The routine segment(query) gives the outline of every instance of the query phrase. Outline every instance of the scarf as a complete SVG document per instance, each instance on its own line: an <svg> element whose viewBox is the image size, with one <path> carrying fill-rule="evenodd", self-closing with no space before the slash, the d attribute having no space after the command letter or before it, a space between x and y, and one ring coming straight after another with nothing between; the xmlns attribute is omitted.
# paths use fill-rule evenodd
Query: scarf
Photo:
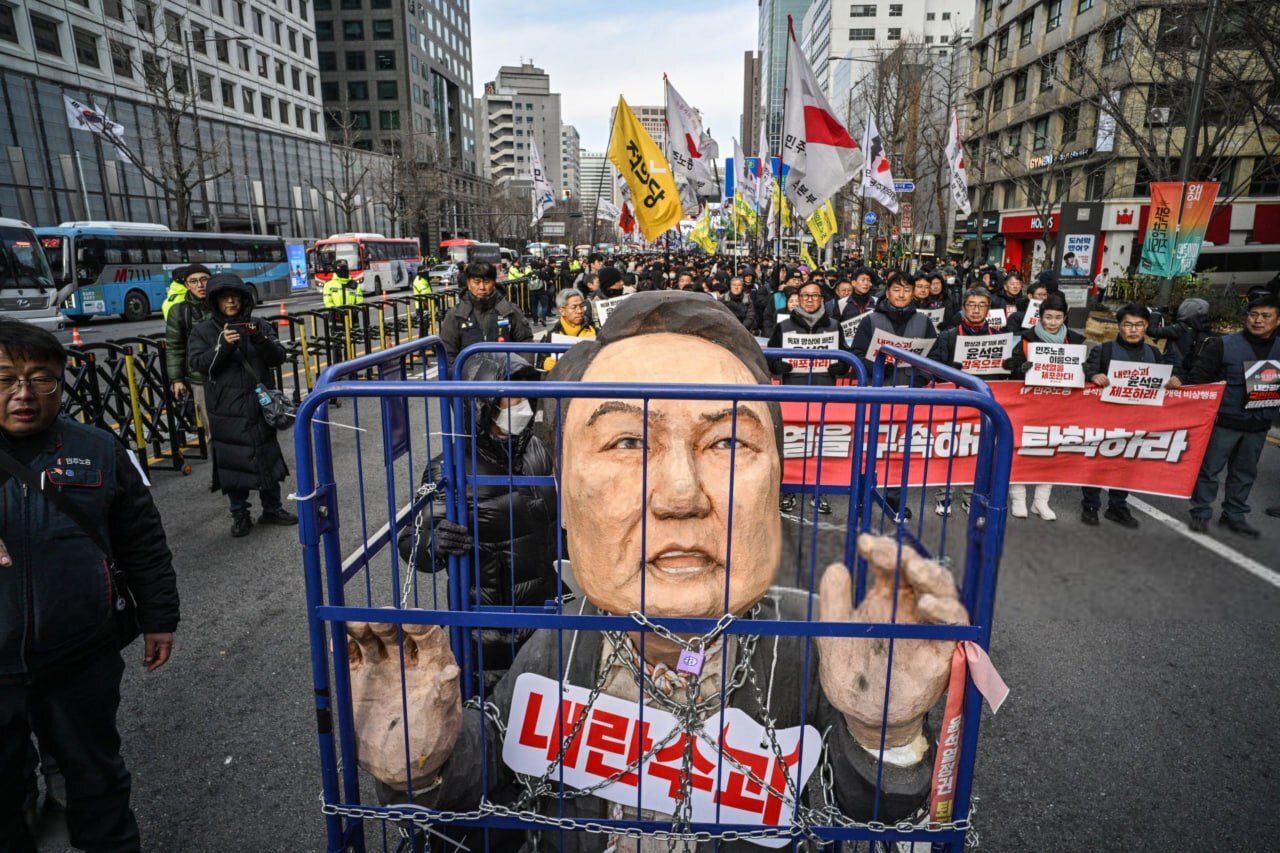
<svg viewBox="0 0 1280 853"><path fill-rule="evenodd" d="M1033 328L1034 334L1039 341L1047 343L1061 344L1065 343L1067 335L1067 327L1065 323L1061 326L1056 334L1048 332L1041 323L1037 323Z"/></svg>
<svg viewBox="0 0 1280 853"><path fill-rule="evenodd" d="M981 336L990 334L990 328L985 320L980 324L976 326L970 324L967 320L961 319L958 328L958 334L968 336Z"/></svg>
<svg viewBox="0 0 1280 853"><path fill-rule="evenodd" d="M808 312L797 306L792 312L803 320L805 324L811 329L815 327L825 316L825 309L821 308L816 312Z"/></svg>

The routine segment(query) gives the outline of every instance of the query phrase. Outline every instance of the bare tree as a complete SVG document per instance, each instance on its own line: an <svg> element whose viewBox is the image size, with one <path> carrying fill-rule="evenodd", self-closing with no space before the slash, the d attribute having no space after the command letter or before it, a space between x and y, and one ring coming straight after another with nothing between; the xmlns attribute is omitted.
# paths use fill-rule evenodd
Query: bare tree
<svg viewBox="0 0 1280 853"><path fill-rule="evenodd" d="M224 145L203 140L199 107L201 99L212 100L213 77L194 72L188 37L182 27L182 17L171 11L162 15L149 3L140 3L135 10L140 49L130 52L129 61L135 74L141 79L152 115L148 140L154 149L155 159L148 157L140 141L133 144L102 122L93 124L91 130L136 168L147 181L159 188L173 208L173 224L177 230L191 230L194 203L198 190L231 173L232 167Z"/></svg>
<svg viewBox="0 0 1280 853"><path fill-rule="evenodd" d="M323 178L318 184L309 180L309 186L331 201L341 215L344 231L351 231L355 212L364 206L368 188L363 186L371 173L371 158L364 152L355 147L359 131L369 130L360 126L358 116L347 108L345 98L340 109L326 110L326 121L330 143L334 146L334 153L337 165L336 174Z"/></svg>

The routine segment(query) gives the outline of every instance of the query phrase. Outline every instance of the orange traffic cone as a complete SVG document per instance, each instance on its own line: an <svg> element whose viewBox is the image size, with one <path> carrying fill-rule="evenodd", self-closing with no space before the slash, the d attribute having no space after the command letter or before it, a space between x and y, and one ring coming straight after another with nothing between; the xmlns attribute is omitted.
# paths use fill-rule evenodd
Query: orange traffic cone
<svg viewBox="0 0 1280 853"><path fill-rule="evenodd" d="M72 344L75 346L84 346L84 342L78 328L73 326L72 332L73 330Z"/></svg>
<svg viewBox="0 0 1280 853"><path fill-rule="evenodd" d="M278 327L287 327L291 324L288 318L286 308L282 301L279 307L279 315Z"/></svg>

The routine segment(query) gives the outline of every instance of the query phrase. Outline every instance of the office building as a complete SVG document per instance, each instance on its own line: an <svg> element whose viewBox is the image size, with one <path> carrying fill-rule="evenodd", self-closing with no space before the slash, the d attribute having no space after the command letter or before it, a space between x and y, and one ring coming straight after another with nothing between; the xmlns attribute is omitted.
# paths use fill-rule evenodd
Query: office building
<svg viewBox="0 0 1280 853"><path fill-rule="evenodd" d="M760 68L758 55L752 51L745 51L743 61L743 111L741 115L739 133L744 152L751 156L755 156L759 138L760 104Z"/></svg>
<svg viewBox="0 0 1280 853"><path fill-rule="evenodd" d="M667 139L666 114L664 106L637 105L628 103L628 106L646 131L653 139L658 146L665 151ZM610 109L609 127L613 126L616 114L616 107Z"/></svg>
<svg viewBox="0 0 1280 853"><path fill-rule="evenodd" d="M563 184L563 196L572 199L579 199L581 195L580 190L580 136L576 128L572 125L561 125L561 172Z"/></svg>
<svg viewBox="0 0 1280 853"><path fill-rule="evenodd" d="M581 150L580 155L580 189L581 211L592 211L596 209L598 199L602 197L614 204L618 203L615 187L617 172L607 158L606 154Z"/></svg>
<svg viewBox="0 0 1280 853"><path fill-rule="evenodd" d="M758 0L758 39L757 52L759 67L759 120L766 123L768 142L771 152L781 151L780 143L783 121L784 97L788 43L788 17L794 19L798 39L803 19L810 5L810 0Z"/></svg>
<svg viewBox="0 0 1280 853"><path fill-rule="evenodd" d="M532 141L536 141L546 174L557 198L563 197L560 93L551 92L550 79L544 70L526 62L518 66L502 66L493 81L485 84L484 95L477 101L478 141L482 173L493 182L495 189L507 188L519 192L531 189L530 153Z"/></svg>
<svg viewBox="0 0 1280 853"><path fill-rule="evenodd" d="M15 216L40 224L88 218L150 222L197 229L315 236L350 225L373 230L386 221L373 199L361 198L341 211L323 187L341 172L340 157L324 142L312 6L308 0L279 0L273 3L220 0L179 8L146 2L48 3L41 0L0 1L0 99L9 114L0 128L0 215ZM153 174L178 181L172 138L156 131L172 124L164 116L180 116L178 167L203 163L185 182L191 201L183 222L172 191L144 178L139 168L89 131L69 128L64 97L101 110L122 128L125 146Z"/></svg>

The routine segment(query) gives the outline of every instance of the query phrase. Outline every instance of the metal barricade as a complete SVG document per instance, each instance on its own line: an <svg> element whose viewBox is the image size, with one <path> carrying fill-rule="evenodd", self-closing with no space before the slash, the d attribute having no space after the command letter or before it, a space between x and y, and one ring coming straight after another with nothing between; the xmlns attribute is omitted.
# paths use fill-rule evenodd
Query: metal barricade
<svg viewBox="0 0 1280 853"><path fill-rule="evenodd" d="M968 831L981 699L971 681L963 682L963 737L952 731L954 812L944 821L912 808L891 807L883 725L860 802L847 807L850 733L811 727L830 704L817 679L817 643L838 637L888 648L890 675L869 687L888 707L895 649L910 641L968 642L989 649L1012 441L1009 421L982 383L908 353L884 348L868 381L862 362L842 352L768 350L768 357L828 358L851 365L858 387L524 381L508 376L492 381L458 382L468 359L494 354L512 370L509 354L559 354L569 347L556 344L477 344L447 366L439 339L425 338L329 368L299 409L295 432L299 502L328 851L399 849L516 849L509 833L526 833L534 849L598 850L639 837L656 849L736 850L742 842L792 849L880 850L898 842L930 843L961 851ZM672 615L649 612L644 591L648 569L637 569L641 603L634 612L599 613L582 597L564 537L553 532L555 585L562 593L537 604L485 601L480 594L483 549L478 501L486 495L564 488L566 447L564 425L568 406L596 404L595 413L630 412L644 425L619 451L639 454L639 478L604 483L616 502L637 501L640 519L674 511L724 524L723 612ZM359 770L350 660L364 641L345 640L350 622L384 624L381 662L401 686L384 697L404 722L405 774L412 780L407 676L418 663L408 637L431 625L446 630L460 670L466 752L450 760L482 794L464 803L461 790L393 791ZM918 624L892 614L875 621L822 621L817 615L820 562L844 562L852 576L851 604L908 582L901 566L908 545L952 570L971 624ZM702 405L695 423L716 423L714 453L724 453L715 483L728 489L713 509L654 509L649 502L663 472L650 473L650 432L673 407ZM643 699L653 678L622 651L634 635L642 664L647 641L700 652L733 648L734 666L721 666L719 688L699 700L691 688L684 717L629 699L636 713L623 719L604 683L612 667L629 660ZM501 399L540 400L551 471L519 471L508 443L506 470L485 472L477 450L490 426L473 422ZM733 553L735 511L768 524L780 491L813 500L778 520L780 551L772 588L747 611L728 613L731 573L772 557ZM513 671L494 688L486 686L486 661L506 642L538 644L515 663L535 661L552 673L548 730L532 709L533 684ZM973 481L968 517L905 512L911 489L941 488L948 499L964 479ZM771 492L749 477L754 423L773 441L764 413L778 423L780 473ZM546 771L516 774L499 762L514 738L546 748ZM439 517L468 528L474 542L463 556L438 552L433 530ZM921 376L955 385L948 388L882 387L887 356ZM858 533L887 532L897 561L887 570L858 549ZM729 726L743 724L739 705L753 709L760 732L754 753L730 746ZM645 784L655 778L670 783L670 799L645 801ZM422 363L432 349L443 381L427 370L410 380L405 366ZM520 554L511 545L500 584L514 584ZM599 668L573 669L575 649L592 648ZM841 504L832 524L816 512L823 497ZM775 677L796 687L789 700L774 694ZM715 699L724 728L707 734ZM558 498L551 518L558 531L566 511ZM661 738L647 734L669 718L676 720ZM592 760L597 786L580 781ZM517 725L515 691L525 697ZM633 799L616 796L629 783ZM877 572L879 593L867 585Z"/></svg>

